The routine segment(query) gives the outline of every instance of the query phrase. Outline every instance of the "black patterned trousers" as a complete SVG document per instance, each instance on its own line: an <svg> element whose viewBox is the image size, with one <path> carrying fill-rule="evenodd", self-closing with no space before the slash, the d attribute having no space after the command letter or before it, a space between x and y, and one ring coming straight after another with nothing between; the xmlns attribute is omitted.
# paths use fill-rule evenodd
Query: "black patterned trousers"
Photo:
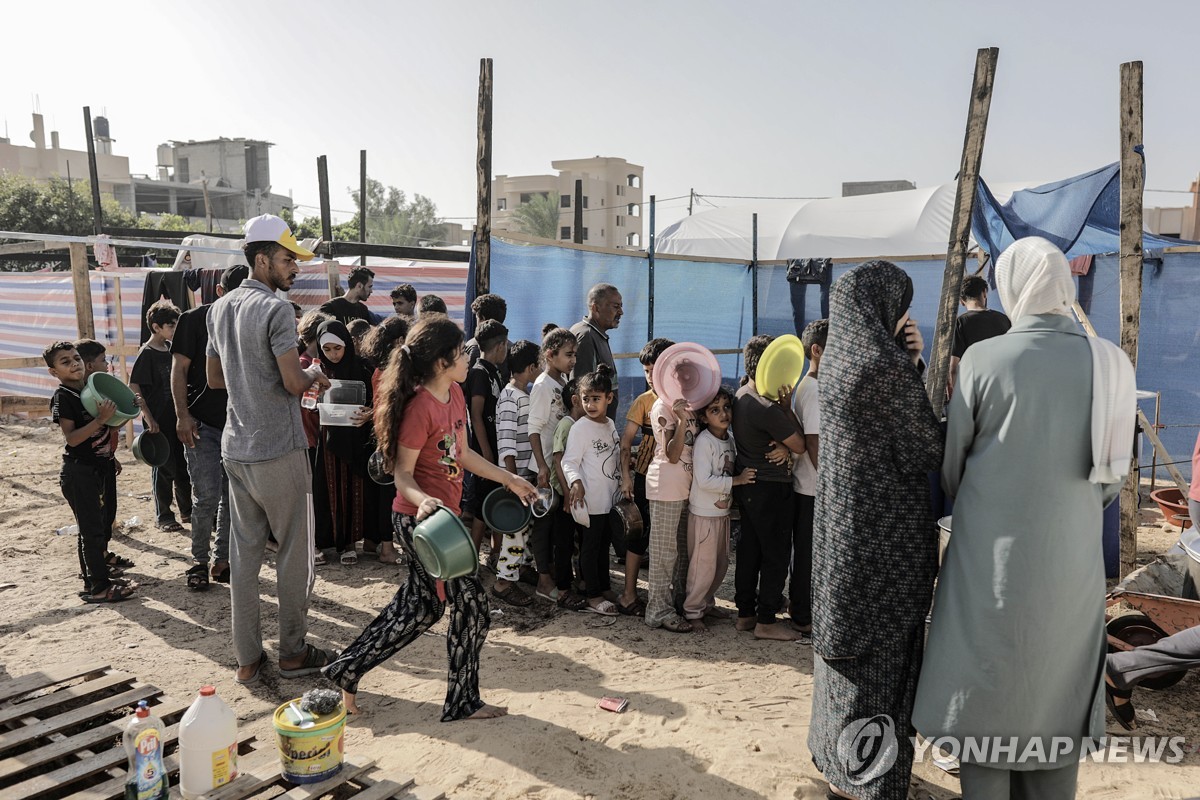
<svg viewBox="0 0 1200 800"><path fill-rule="evenodd" d="M447 608L437 595L435 581L420 563L412 544L412 533L416 523L414 516L392 513L396 544L410 556L408 577L389 604L339 656L323 670L324 674L346 691L357 693L359 682L365 674L409 644L438 621ZM490 626L490 612L487 596L477 575L470 575L445 581L446 600L452 607L447 638L448 668L448 688L441 718L443 722L463 719L472 715L485 705L479 695L479 667L480 653Z"/></svg>

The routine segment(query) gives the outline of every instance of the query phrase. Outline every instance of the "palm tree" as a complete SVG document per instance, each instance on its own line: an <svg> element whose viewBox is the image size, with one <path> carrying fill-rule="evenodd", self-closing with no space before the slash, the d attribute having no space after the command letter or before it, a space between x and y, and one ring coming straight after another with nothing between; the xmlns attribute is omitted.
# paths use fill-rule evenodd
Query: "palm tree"
<svg viewBox="0 0 1200 800"><path fill-rule="evenodd" d="M522 232L537 237L549 239L557 239L559 224L559 199L557 194L547 193L538 193L529 201L518 206L513 212L513 216L517 221Z"/></svg>

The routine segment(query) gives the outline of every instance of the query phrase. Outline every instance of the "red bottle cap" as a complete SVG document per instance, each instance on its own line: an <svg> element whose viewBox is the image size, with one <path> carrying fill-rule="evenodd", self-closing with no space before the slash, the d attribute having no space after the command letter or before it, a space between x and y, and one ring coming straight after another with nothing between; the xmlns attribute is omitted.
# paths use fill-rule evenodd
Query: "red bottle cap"
<svg viewBox="0 0 1200 800"><path fill-rule="evenodd" d="M210 685L206 685L201 687L200 691L200 695L206 697L215 695L216 693L215 687Z"/></svg>

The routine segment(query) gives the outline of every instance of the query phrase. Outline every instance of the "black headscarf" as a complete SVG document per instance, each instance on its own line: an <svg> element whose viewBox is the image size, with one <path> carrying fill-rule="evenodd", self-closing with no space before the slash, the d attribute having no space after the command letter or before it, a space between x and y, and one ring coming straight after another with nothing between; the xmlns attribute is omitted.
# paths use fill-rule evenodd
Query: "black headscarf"
<svg viewBox="0 0 1200 800"><path fill-rule="evenodd" d="M344 324L337 320L327 320L317 330L318 353L323 370L328 377L333 379L362 381L366 384L367 406L372 406L372 385L370 372L358 359L353 339ZM354 467L365 469L373 425L369 422L361 427L327 426L323 428L324 433L323 440L334 454L353 463ZM329 360L320 344L321 338L327 334L332 334L340 339L345 349L341 360L335 363Z"/></svg>

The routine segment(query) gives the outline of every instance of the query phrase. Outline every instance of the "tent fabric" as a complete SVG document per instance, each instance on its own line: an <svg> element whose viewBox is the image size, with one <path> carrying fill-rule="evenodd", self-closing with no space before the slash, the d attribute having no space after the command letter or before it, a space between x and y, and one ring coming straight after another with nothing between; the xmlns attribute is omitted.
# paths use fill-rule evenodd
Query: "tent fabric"
<svg viewBox="0 0 1200 800"><path fill-rule="evenodd" d="M759 207L727 207L692 215L665 228L656 238L656 253L723 258L749 261L752 257L752 213L758 213L758 256L760 261L810 258L861 259L943 255L947 249L957 184L953 182L930 188L858 196L787 202L771 202ZM998 184L993 191L1001 200L1030 183Z"/></svg>
<svg viewBox="0 0 1200 800"><path fill-rule="evenodd" d="M244 241L196 234L184 237L180 243L184 246L224 249L230 250L228 255L204 252L193 252L185 249L178 251L172 268L176 270L201 269L211 269L224 270L229 267L248 264L241 250Z"/></svg>
<svg viewBox="0 0 1200 800"><path fill-rule="evenodd" d="M1007 201L999 201L981 177L978 185L972 219L972 235L995 260L1009 245L1021 238L1036 236L1050 240L1070 258L1120 251L1120 164L1113 164L1059 181L1013 192ZM1143 250L1153 250L1183 245L1191 242L1143 233Z"/></svg>

